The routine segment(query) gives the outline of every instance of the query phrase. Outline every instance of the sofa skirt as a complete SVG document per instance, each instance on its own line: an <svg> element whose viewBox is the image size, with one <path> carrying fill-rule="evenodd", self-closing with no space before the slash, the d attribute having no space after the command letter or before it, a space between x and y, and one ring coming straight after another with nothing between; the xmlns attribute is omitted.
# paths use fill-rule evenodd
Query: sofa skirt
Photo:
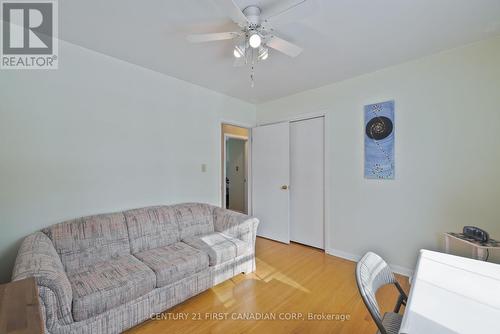
<svg viewBox="0 0 500 334"><path fill-rule="evenodd" d="M155 314L163 312L184 301L212 287L241 273L249 273L255 270L255 254L245 254L235 259L207 269L196 274L164 287L154 289L147 294L141 297L91 318L81 321L65 325L57 322L50 324L50 328L46 328L46 333L61 334L66 334L73 333L82 334L86 333L97 334L120 333L137 325L149 319ZM39 298L43 309L44 307L42 298Z"/></svg>

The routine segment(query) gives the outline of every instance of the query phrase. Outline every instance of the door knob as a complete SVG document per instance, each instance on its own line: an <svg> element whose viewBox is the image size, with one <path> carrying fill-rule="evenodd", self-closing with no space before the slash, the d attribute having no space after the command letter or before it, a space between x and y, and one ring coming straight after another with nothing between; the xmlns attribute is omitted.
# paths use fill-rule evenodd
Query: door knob
<svg viewBox="0 0 500 334"><path fill-rule="evenodd" d="M287 190L288 189L288 185L282 185L281 188L283 190Z"/></svg>

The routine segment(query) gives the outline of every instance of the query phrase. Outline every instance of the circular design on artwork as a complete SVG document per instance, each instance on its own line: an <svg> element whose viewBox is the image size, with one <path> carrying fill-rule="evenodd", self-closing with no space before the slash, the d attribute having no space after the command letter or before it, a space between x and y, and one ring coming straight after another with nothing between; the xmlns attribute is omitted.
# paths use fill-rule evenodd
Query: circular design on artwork
<svg viewBox="0 0 500 334"><path fill-rule="evenodd" d="M393 125L392 121L388 118L384 116L381 116L372 118L367 124L366 127L366 134L369 138L377 140L383 139L387 137L392 133L393 129Z"/></svg>

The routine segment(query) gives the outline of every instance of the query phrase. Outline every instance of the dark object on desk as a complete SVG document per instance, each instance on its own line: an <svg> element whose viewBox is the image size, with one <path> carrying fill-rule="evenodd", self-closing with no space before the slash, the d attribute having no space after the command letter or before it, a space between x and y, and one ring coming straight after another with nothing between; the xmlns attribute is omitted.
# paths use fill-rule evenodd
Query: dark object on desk
<svg viewBox="0 0 500 334"><path fill-rule="evenodd" d="M471 226L464 226L463 229L463 235L467 237L471 238L482 243L488 242L489 238L489 234L485 231L477 227Z"/></svg>
<svg viewBox="0 0 500 334"><path fill-rule="evenodd" d="M43 327L38 296L38 291L34 278L33 277L0 285L0 333L10 334L8 333L38 334L44 332Z"/></svg>
<svg viewBox="0 0 500 334"><path fill-rule="evenodd" d="M490 238L487 242L481 242L470 237L466 236L462 233L458 233L448 232L448 234L459 239L460 239L476 244L480 246L485 247L495 248L500 247L500 241L495 240Z"/></svg>

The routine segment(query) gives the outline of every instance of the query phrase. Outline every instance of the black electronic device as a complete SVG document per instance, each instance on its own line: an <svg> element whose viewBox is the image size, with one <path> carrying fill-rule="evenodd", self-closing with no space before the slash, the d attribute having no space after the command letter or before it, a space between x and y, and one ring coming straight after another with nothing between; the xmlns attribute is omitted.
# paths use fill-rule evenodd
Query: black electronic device
<svg viewBox="0 0 500 334"><path fill-rule="evenodd" d="M483 243L488 241L489 239L489 234L485 231L477 227L471 226L464 226L463 229L463 235Z"/></svg>

